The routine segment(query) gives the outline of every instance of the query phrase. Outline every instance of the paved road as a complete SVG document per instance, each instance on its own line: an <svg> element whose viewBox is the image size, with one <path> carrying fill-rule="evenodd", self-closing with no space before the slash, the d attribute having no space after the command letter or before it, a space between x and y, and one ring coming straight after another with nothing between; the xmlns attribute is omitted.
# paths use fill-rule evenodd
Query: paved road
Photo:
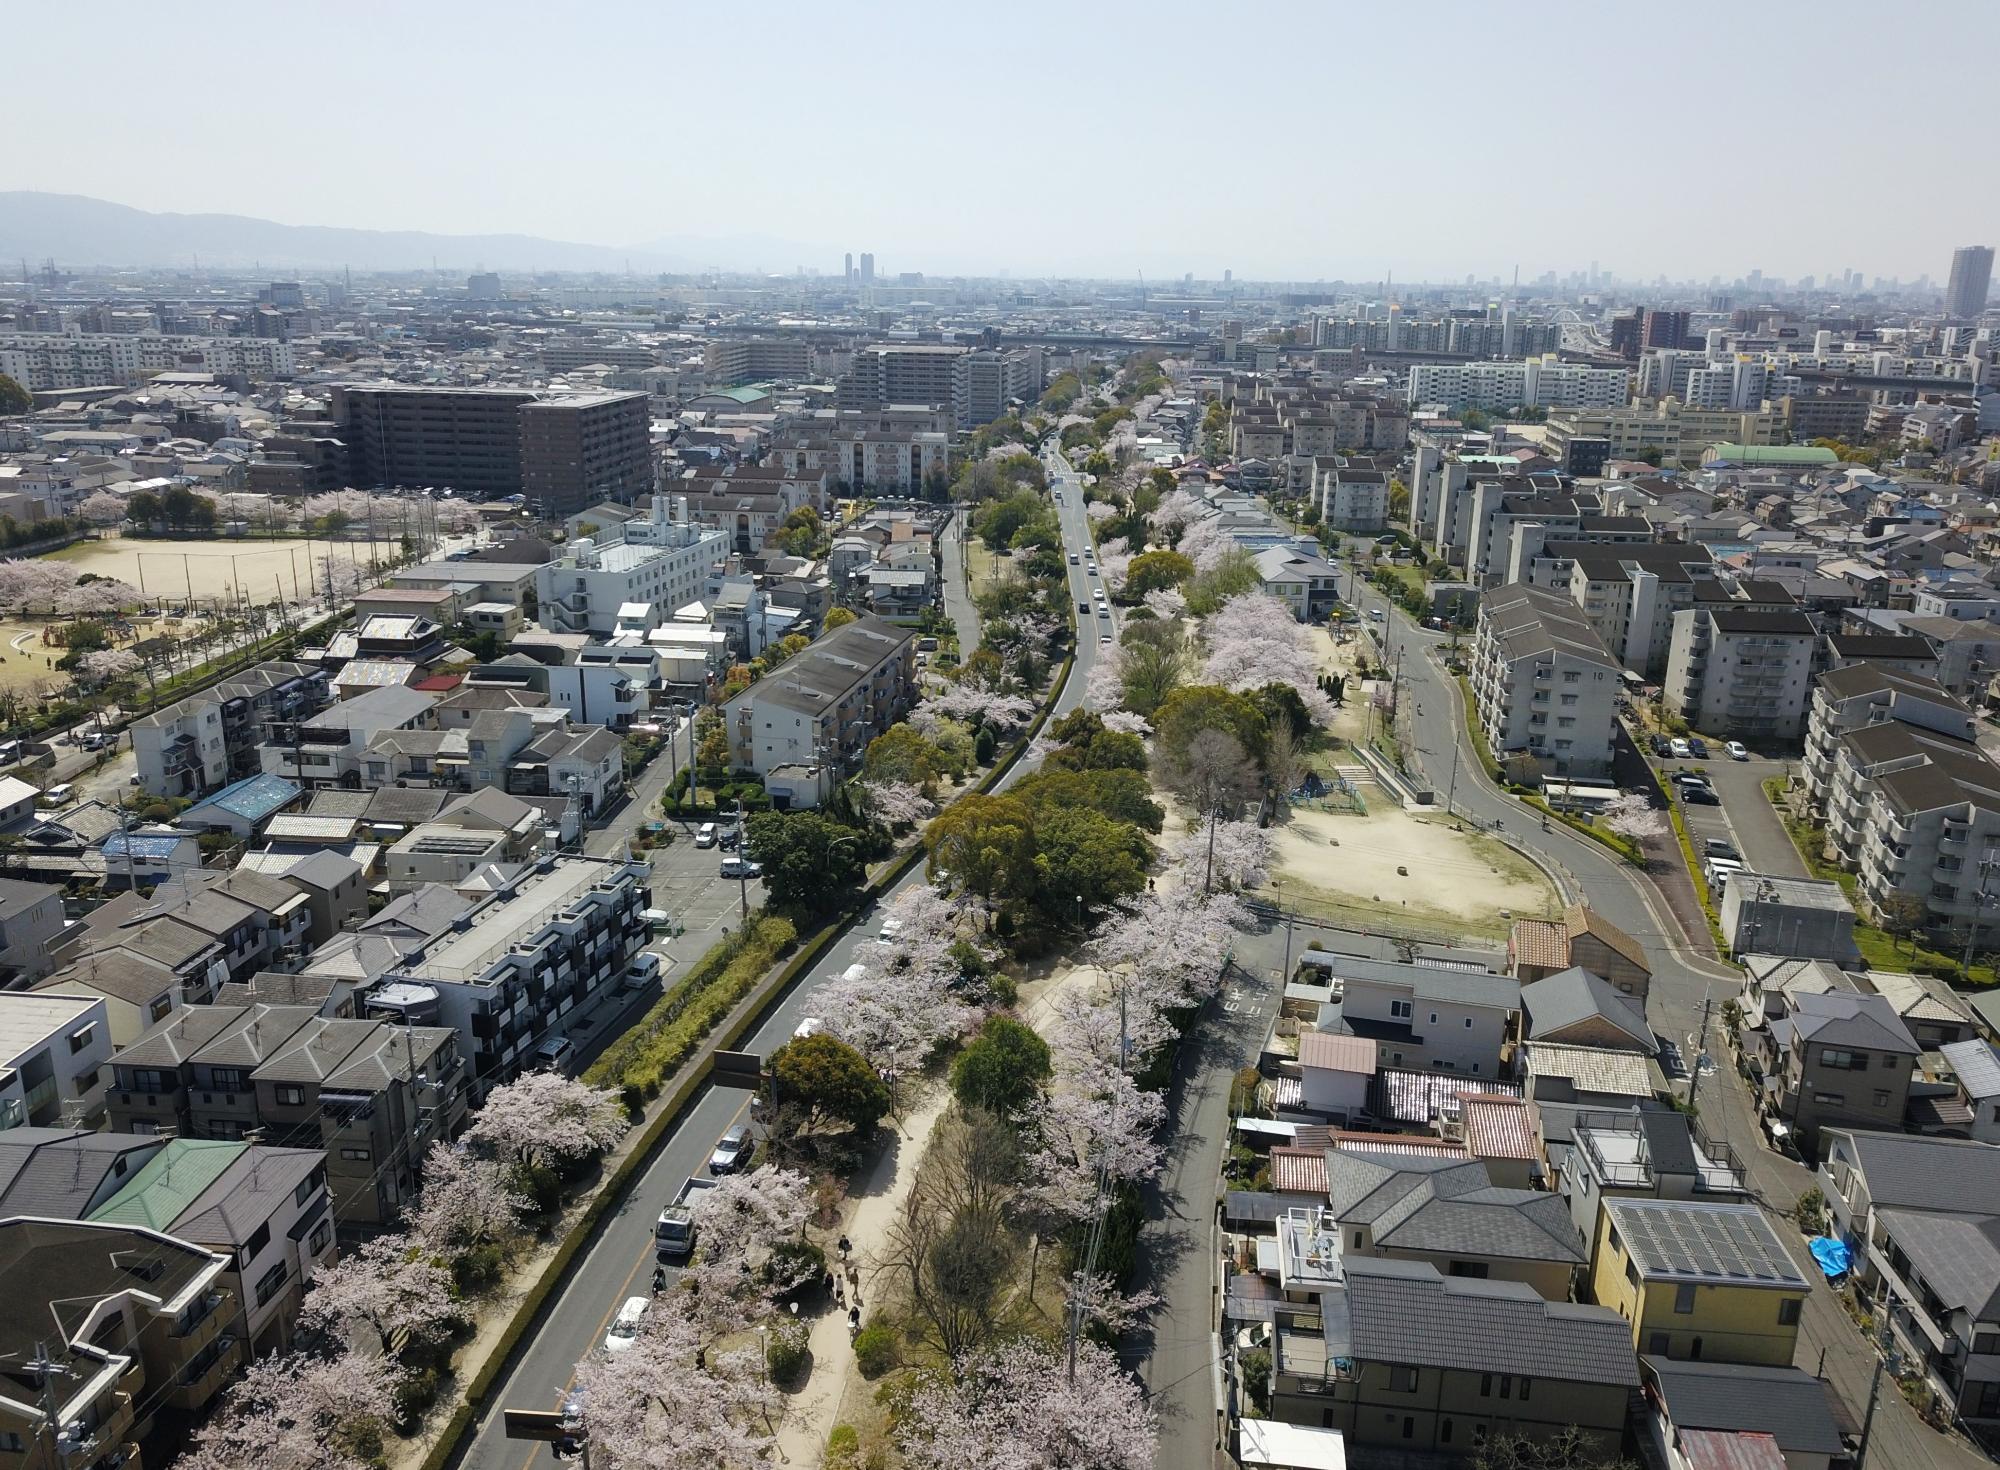
<svg viewBox="0 0 2000 1470"><path fill-rule="evenodd" d="M584 1252L555 1303L510 1371L497 1384L462 1461L473 1470L544 1470L557 1464L548 1446L506 1441L503 1433L502 1408L557 1408L576 1363L601 1344L610 1320L627 1296L648 1293L654 1260L653 1224L688 1176L702 1171L714 1143L729 1126L747 1117L748 1093L710 1088L698 1097L623 1200L609 1214L605 1231ZM855 962L858 946L876 929L880 916L868 915L840 939L743 1045L765 1054L783 1042L811 1011L816 988ZM676 913L700 898L678 875L683 844L677 841L656 871L655 904ZM1066 548L1079 551L1089 543L1079 488L1066 470L1052 466L1052 479L1064 485L1064 503L1060 509ZM1057 711L1063 714L1077 705L1098 649L1094 640L1084 640ZM622 833L643 817L643 805L635 803L608 831L593 835L590 848L614 851ZM666 779L667 761L664 755L647 774L655 793ZM687 936L673 945L677 954L698 955L692 924ZM1003 786L1033 767L1025 760L1002 782ZM919 868L896 891L925 880Z"/></svg>
<svg viewBox="0 0 2000 1470"><path fill-rule="evenodd" d="M1459 687L1428 654L1439 639L1418 629L1364 582L1359 592L1365 609L1384 608L1391 649L1402 648L1406 697L1416 700L1417 761L1434 782L1445 776L1457 751L1455 810L1489 825L1497 821L1554 869L1566 892L1579 896L1642 943L1653 971L1647 1014L1657 1032L1680 1043L1691 1067L1701 1048L1687 1045L1700 1022L1703 999L1712 997L1715 1013L1708 1040L1715 1054L1727 1058L1718 1023L1721 1004L1740 988L1740 971L1693 953L1645 880L1596 845L1557 827L1545 833L1529 822L1529 814L1486 781L1459 709ZM1798 1366L1817 1372L1824 1349L1825 1372L1859 1423L1875 1356L1848 1321L1795 1232L1780 1227L1802 1270L1816 1285L1803 1317ZM1806 1184L1805 1170L1763 1149L1743 1081L1726 1062L1700 1081L1703 1120L1737 1150L1767 1205L1787 1210ZM1965 1470L1990 1463L1962 1443L1928 1430L1892 1386L1881 1396L1869 1458L1871 1465ZM1761 763L1710 762L1718 779L1730 764L1744 781Z"/></svg>

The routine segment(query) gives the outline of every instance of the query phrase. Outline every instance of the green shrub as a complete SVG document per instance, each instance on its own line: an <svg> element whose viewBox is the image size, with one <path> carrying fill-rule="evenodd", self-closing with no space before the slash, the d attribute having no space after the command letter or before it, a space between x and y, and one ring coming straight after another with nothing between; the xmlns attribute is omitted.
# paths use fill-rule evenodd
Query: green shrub
<svg viewBox="0 0 2000 1470"><path fill-rule="evenodd" d="M859 1431L852 1424L837 1424L829 1433L826 1449L823 1456L823 1463L829 1468L851 1466L860 1454Z"/></svg>
<svg viewBox="0 0 2000 1470"><path fill-rule="evenodd" d="M786 1317L779 1319L770 1332L766 1349L769 1373L773 1383L790 1384L801 1378L809 1367L810 1357L806 1324L795 1318Z"/></svg>
<svg viewBox="0 0 2000 1470"><path fill-rule="evenodd" d="M398 1425L413 1426L437 1399L439 1380L436 1368L426 1367L401 1379L392 1390L393 1415Z"/></svg>
<svg viewBox="0 0 2000 1470"><path fill-rule="evenodd" d="M853 1348L857 1365L865 1378L874 1379L896 1367L899 1361L899 1351L894 1330L885 1323L877 1321L864 1327L854 1339Z"/></svg>

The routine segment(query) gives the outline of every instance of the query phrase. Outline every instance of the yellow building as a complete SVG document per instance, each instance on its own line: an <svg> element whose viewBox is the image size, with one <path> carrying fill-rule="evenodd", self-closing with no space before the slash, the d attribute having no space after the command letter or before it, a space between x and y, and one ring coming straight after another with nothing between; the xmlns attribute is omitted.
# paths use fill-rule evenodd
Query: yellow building
<svg viewBox="0 0 2000 1470"><path fill-rule="evenodd" d="M1753 1204L1639 1199L1605 1201L1600 1209L1592 1286L1594 1299L1630 1322L1635 1349L1642 1354L1677 1359L1783 1366L1793 1362L1801 1310L1809 1287L1764 1214Z"/></svg>

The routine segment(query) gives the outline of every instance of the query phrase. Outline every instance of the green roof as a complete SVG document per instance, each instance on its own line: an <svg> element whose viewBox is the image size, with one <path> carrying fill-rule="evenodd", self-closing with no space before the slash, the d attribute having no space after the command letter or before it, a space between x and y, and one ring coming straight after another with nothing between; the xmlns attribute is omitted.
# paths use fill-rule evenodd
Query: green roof
<svg viewBox="0 0 2000 1470"><path fill-rule="evenodd" d="M1726 460L1741 464L1801 464L1828 465L1838 462L1834 450L1818 446L1755 446L1727 443L1716 443L1704 458Z"/></svg>
<svg viewBox="0 0 2000 1470"><path fill-rule="evenodd" d="M708 396L720 396L730 398L741 403L752 403L771 396L770 389L756 385L747 385L739 387L725 389Z"/></svg>
<svg viewBox="0 0 2000 1470"><path fill-rule="evenodd" d="M91 1221L114 1223L166 1232L206 1190L250 1146L239 1141L176 1139L167 1142L122 1190L88 1216Z"/></svg>

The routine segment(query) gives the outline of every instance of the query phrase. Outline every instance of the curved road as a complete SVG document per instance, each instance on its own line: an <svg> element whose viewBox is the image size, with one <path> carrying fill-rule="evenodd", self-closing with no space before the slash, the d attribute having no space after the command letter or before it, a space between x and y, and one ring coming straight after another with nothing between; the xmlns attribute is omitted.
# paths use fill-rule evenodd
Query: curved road
<svg viewBox="0 0 2000 1470"><path fill-rule="evenodd" d="M725 1130L748 1117L749 1093L709 1087L699 1095L585 1251L524 1352L495 1385L460 1462L476 1470L550 1470L557 1464L549 1445L505 1439L502 1408L557 1409L577 1363L602 1343L611 1319L627 1296L648 1295L654 1259L653 1224L688 1176L705 1172L706 1159ZM857 948L879 927L879 913L870 913L854 924L743 1044L747 1049L767 1054L788 1039L801 1020L812 1013L812 994L855 962ZM1095 581L1086 575L1080 553L1090 542L1078 481L1053 451L1049 459L1051 485L1064 493L1058 509L1066 550L1079 553L1079 565L1069 568L1072 600L1088 601ZM1087 626L1078 640L1075 664L1055 712L1065 713L1077 706L1100 645ZM676 893L655 890L655 905L673 911L678 905ZM1024 759L1000 783L1002 789L1034 766ZM894 893L925 881L921 869L914 869ZM946 562L946 579L955 578L957 568Z"/></svg>

